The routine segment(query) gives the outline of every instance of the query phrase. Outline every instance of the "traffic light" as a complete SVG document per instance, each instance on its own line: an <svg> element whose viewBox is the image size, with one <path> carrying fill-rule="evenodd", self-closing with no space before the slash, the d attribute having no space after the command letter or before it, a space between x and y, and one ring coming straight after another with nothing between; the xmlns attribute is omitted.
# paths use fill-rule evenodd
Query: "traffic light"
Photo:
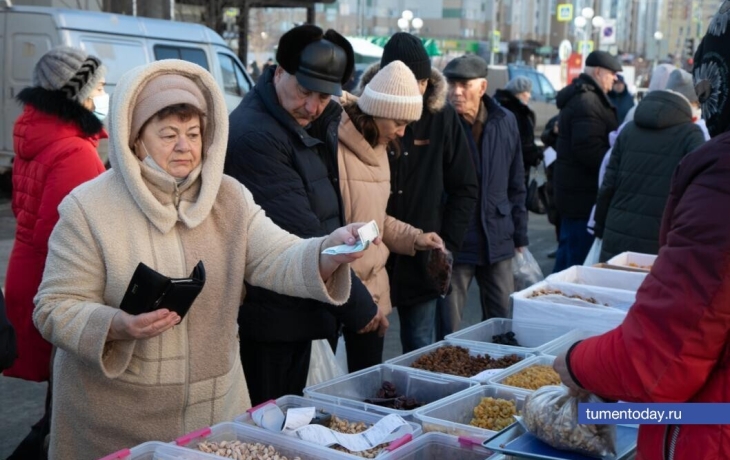
<svg viewBox="0 0 730 460"><path fill-rule="evenodd" d="M695 39L693 38L686 38L684 44L684 53L686 57L693 57L695 52Z"/></svg>

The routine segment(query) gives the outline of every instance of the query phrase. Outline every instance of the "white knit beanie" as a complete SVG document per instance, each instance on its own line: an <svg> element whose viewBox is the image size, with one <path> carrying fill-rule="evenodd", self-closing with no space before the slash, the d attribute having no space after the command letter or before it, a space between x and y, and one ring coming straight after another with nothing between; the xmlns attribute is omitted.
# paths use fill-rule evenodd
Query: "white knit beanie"
<svg viewBox="0 0 730 460"><path fill-rule="evenodd" d="M423 97L420 93L418 83L412 71L402 61L393 61L379 71L367 85L357 102L360 109L365 113L371 116L395 120L416 121L420 119L423 105Z"/></svg>

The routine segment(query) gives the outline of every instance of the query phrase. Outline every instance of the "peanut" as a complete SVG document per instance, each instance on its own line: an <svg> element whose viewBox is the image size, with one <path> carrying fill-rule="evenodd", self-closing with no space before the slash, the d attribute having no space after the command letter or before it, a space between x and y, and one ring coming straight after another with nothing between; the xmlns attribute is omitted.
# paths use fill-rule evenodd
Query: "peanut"
<svg viewBox="0 0 730 460"><path fill-rule="evenodd" d="M237 440L233 441L209 442L208 441L202 442L197 445L198 450L207 453L236 460L289 460L286 456L279 454L272 445L266 445L259 443L247 443ZM302 460L298 456L291 460Z"/></svg>

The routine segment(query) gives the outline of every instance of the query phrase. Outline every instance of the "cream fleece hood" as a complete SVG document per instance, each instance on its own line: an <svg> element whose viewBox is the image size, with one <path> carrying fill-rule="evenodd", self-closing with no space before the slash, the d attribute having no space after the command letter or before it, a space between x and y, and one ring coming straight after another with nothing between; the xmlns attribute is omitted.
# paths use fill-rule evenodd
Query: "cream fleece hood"
<svg viewBox="0 0 730 460"><path fill-rule="evenodd" d="M207 70L195 64L180 60L162 60L132 69L121 78L111 99L109 157L112 168L121 176L136 204L160 232L165 233L171 230L178 220L190 228L198 226L210 213L222 181L228 131L228 116L223 96L215 80ZM177 187L174 178L165 175L142 163L128 145L129 141L133 109L142 88L152 79L161 74L178 74L189 78L199 86L206 99L208 110L205 121L201 168L199 176L190 178L194 181L186 186L199 188L196 198L192 201L182 200L176 208L174 202L161 203L143 178L143 173L162 189L162 193L176 193Z"/></svg>

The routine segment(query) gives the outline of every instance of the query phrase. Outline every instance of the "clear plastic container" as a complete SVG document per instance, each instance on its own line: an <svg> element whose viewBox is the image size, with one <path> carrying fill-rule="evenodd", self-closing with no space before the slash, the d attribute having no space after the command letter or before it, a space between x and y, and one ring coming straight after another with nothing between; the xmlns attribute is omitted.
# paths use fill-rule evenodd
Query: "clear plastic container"
<svg viewBox="0 0 730 460"><path fill-rule="evenodd" d="M552 345L543 349L541 354L552 356L557 356L568 351L568 350L575 342L589 338L597 335L601 335L601 333L593 331L575 331L574 335L571 340L558 343Z"/></svg>
<svg viewBox="0 0 730 460"><path fill-rule="evenodd" d="M459 346L468 349L471 356L483 355L487 354L491 357L498 358L508 355L514 354L523 359L534 355L527 352L523 349L517 348L513 350L502 349L495 345L483 343L471 342L441 341L429 346L418 349L404 355L386 361L386 364L390 364L405 367L410 367L417 359L445 346ZM483 378L474 378L477 376L470 376L469 378L483 384L487 384L489 379L499 372L495 372ZM436 373L444 375L450 375L452 374Z"/></svg>
<svg viewBox="0 0 730 460"><path fill-rule="evenodd" d="M413 415L416 409L406 410L393 409L366 402L363 400L375 397L382 384L387 381L394 384L399 395L404 395L425 404L423 407L458 393L479 384L475 381L459 377L438 374L387 364L381 364L316 385L304 389L305 396L314 399L322 400L336 404L381 414L389 414L394 413L402 416L407 420L413 420Z"/></svg>
<svg viewBox="0 0 730 460"><path fill-rule="evenodd" d="M440 433L427 433L413 441L397 451L377 458L380 460L449 460L453 459L464 460L484 460L492 455L493 452L484 448L478 441L467 438L460 438Z"/></svg>
<svg viewBox="0 0 730 460"><path fill-rule="evenodd" d="M99 460L208 460L210 457L204 454L179 447L166 443L155 441L151 441L139 445L130 449L124 449L104 457Z"/></svg>
<svg viewBox="0 0 730 460"><path fill-rule="evenodd" d="M361 422L371 425L376 423L383 418L382 414L373 413L337 405L324 401L317 400L296 396L290 395L278 398L275 402L277 406L285 412L290 408L313 407L318 411L321 410L349 422ZM408 439L399 439L392 442L390 448L394 451L412 439L420 436L424 432L420 424L412 422L408 422L413 430ZM251 426L255 426L249 412L248 412L234 419L235 423L245 424ZM338 452L350 458L363 458L358 456L346 453ZM283 433L279 435L289 437Z"/></svg>
<svg viewBox="0 0 730 460"><path fill-rule="evenodd" d="M506 378L534 365L545 365L552 366L556 356L546 355L539 355L525 360L513 366L506 371L495 376L495 377L491 379L489 384L511 389L516 389L529 392L535 391L533 390L510 386L503 383Z"/></svg>
<svg viewBox="0 0 730 460"><path fill-rule="evenodd" d="M273 433L260 428L253 427L237 423L226 422L207 428L195 431L177 439L175 443L179 446L203 455L205 459L219 459L223 458L212 454L204 454L198 450L198 445L203 442L240 441L254 444L259 443L273 446L279 454L290 460L297 458L301 460L351 460L350 456L325 447L318 446L303 442L296 438Z"/></svg>
<svg viewBox="0 0 730 460"><path fill-rule="evenodd" d="M474 410L484 397L514 401L518 412L522 410L525 399L531 392L527 390L522 390L510 387L502 387L490 385L472 388L455 396L436 403L429 408L416 411L415 416L422 424L424 432L440 432L455 436L467 437L482 442L495 435L497 431L489 430L469 425L474 416Z"/></svg>
<svg viewBox="0 0 730 460"><path fill-rule="evenodd" d="M550 282L561 282L602 287L605 288L626 290L636 292L644 281L646 279L647 273L619 270L608 270L604 268L599 268L587 266L574 266L560 272L549 275L545 281Z"/></svg>
<svg viewBox="0 0 730 460"><path fill-rule="evenodd" d="M488 344L506 352L518 352L537 353L544 348L569 339L569 334L574 331L574 328L566 326L561 327L526 321L501 318L493 318L445 336L447 340L452 342ZM514 331L516 340L520 343L520 347L492 343L493 336L502 334Z"/></svg>

